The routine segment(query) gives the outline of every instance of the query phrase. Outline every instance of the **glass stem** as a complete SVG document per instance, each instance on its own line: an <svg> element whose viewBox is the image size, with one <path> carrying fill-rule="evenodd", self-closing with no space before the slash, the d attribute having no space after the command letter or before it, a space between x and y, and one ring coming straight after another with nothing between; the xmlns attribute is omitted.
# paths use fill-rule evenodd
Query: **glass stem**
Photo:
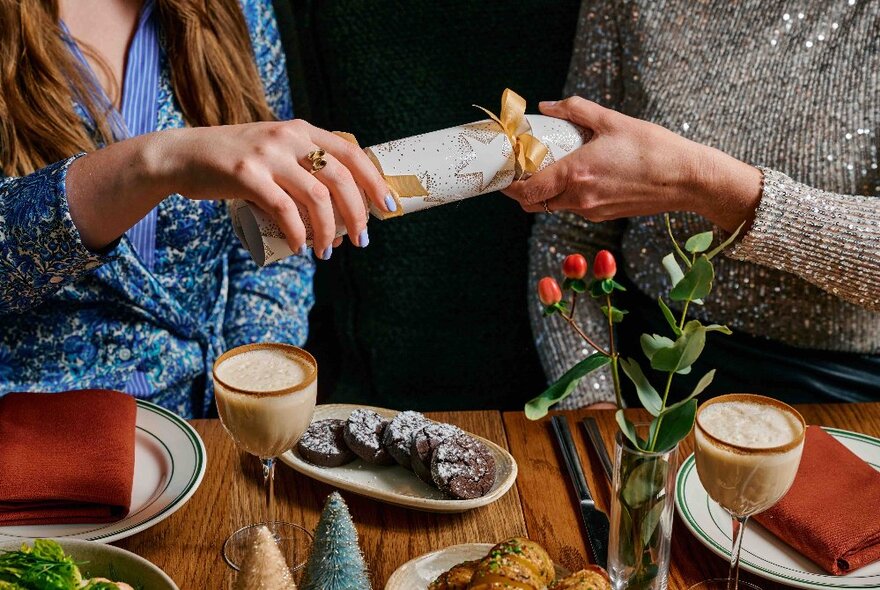
<svg viewBox="0 0 880 590"><path fill-rule="evenodd" d="M743 536L748 518L748 516L742 517L732 515L732 534L733 541L727 587L727 590L737 590L738 586L738 581L740 557L741 548Z"/></svg>
<svg viewBox="0 0 880 590"><path fill-rule="evenodd" d="M273 537L275 536L274 493L274 479L275 457L261 459L263 470L264 482L264 486L266 494L265 523Z"/></svg>

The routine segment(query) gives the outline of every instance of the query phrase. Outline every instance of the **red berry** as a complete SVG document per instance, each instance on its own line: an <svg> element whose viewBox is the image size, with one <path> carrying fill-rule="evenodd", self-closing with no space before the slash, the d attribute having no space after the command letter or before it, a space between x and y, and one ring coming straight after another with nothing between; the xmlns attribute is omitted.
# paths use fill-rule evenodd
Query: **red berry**
<svg viewBox="0 0 880 590"><path fill-rule="evenodd" d="M562 268L564 276L570 279L583 279L587 273L588 268L588 264L584 256L580 254L571 254L564 259Z"/></svg>
<svg viewBox="0 0 880 590"><path fill-rule="evenodd" d="M594 261L593 270L595 278L601 280L613 278L617 272L615 257L607 250L602 250L597 253Z"/></svg>
<svg viewBox="0 0 880 590"><path fill-rule="evenodd" d="M555 279L551 277L543 277L538 283L538 293L540 301L546 306L552 306L560 302L562 298L562 293L559 285Z"/></svg>

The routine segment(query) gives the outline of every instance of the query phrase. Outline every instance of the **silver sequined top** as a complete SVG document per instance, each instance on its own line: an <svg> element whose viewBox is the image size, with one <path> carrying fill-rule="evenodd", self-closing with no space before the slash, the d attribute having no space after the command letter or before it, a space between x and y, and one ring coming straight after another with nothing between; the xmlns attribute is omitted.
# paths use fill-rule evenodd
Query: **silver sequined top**
<svg viewBox="0 0 880 590"><path fill-rule="evenodd" d="M880 141L880 2L857 0L584 0L566 94L576 94L675 131L688 138L720 149L765 171L765 183L754 226L728 255L716 258L716 285L705 305L692 314L756 336L767 336L798 347L869 353L880 353L880 173L877 154ZM559 265L566 254L579 251L589 255L604 247L623 255L625 274L652 299L668 292L669 284L659 262L671 250L662 215L595 224L568 213L538 217L531 242L530 288L542 275L560 275ZM542 319L538 300L530 310L537 346L549 378L555 379L576 361L593 352L558 318ZM562 407L573 407L613 398L609 372L602 370L587 377ZM582 304L577 312L582 325L604 345L607 337L598 307ZM712 225L695 214L672 214L673 230L681 237L709 229Z"/></svg>

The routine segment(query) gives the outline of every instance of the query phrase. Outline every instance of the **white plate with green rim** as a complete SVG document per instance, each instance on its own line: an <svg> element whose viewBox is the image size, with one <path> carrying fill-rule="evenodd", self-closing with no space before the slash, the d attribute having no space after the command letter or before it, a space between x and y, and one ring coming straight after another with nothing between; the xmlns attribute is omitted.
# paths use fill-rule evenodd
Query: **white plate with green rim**
<svg viewBox="0 0 880 590"><path fill-rule="evenodd" d="M776 537L757 523L750 520L743 540L740 567L761 577L795 587L810 589L835 589L839 588L874 589L880 588L880 562L876 562L843 576L831 575ZM710 499L698 478L693 453L683 463L677 475L675 504L682 521L701 543L726 560L730 559L731 537L731 521L729 515L716 503ZM855 454L880 472L880 439L854 432L834 428L822 427Z"/></svg>
<svg viewBox="0 0 880 590"><path fill-rule="evenodd" d="M0 526L0 543L11 541L25 541L35 538L76 539L108 543L128 537L147 529L168 517L185 504L200 485L206 469L206 451L202 440L193 428L184 420L169 410L143 400L137 400L135 452L135 472L130 512L124 519L110 523L19 526Z"/></svg>

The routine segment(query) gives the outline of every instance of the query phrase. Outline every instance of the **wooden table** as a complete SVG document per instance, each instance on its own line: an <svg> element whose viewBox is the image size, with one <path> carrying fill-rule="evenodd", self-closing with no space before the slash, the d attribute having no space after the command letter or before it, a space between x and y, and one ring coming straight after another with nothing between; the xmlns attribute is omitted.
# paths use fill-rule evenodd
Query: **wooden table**
<svg viewBox="0 0 880 590"><path fill-rule="evenodd" d="M358 529L375 590L381 590L391 573L401 564L418 555L453 544L472 542L494 542L513 535L527 535L544 545L557 562L574 571L588 562L579 513L547 420L529 422L522 413L476 412L429 413L430 418L453 423L509 449L519 464L518 484L504 497L488 507L457 515L436 515L392 507L348 493L343 493ZM257 461L237 450L217 420L198 420L191 422L204 440L208 455L207 473L199 489L184 508L154 527L117 544L149 559L167 572L183 590L230 588L233 576L219 554L224 539L232 531L259 518L262 509L261 476ZM314 529L324 500L333 488L300 475L280 464L276 478L277 517ZM684 590L700 580L726 575L726 563L702 546L675 516L669 589ZM835 426L880 437L880 403L798 407L809 423ZM617 428L611 411L577 411L567 412L592 488L604 510L608 505L609 491L597 459L587 450L586 437L577 422L588 414L597 417L609 450ZM692 439L687 439L680 450L680 461L692 451ZM765 590L783 587L762 579L758 584ZM744 579L755 581L755 577L744 573Z"/></svg>

